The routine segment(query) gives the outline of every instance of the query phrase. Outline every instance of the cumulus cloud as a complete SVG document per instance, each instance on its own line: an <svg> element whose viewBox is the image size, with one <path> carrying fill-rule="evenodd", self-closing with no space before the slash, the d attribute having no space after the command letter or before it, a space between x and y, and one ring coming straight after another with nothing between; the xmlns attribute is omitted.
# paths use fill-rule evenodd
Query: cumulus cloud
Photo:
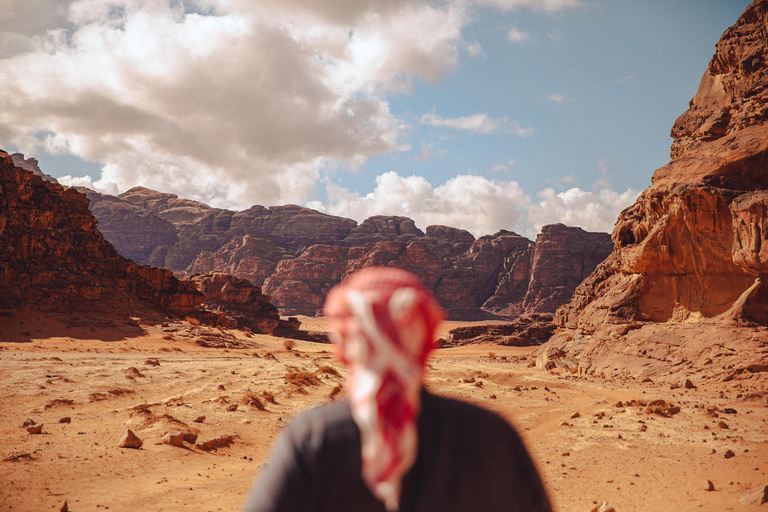
<svg viewBox="0 0 768 512"><path fill-rule="evenodd" d="M522 8L526 8L548 12L552 12L566 8L578 7L584 4L581 0L475 0L477 4L488 5L507 11Z"/></svg>
<svg viewBox="0 0 768 512"><path fill-rule="evenodd" d="M332 183L327 186L328 201L325 205L313 202L310 206L332 214L345 216L361 221L373 215L400 215L410 217L423 229L430 225L440 224L463 228L479 236L517 225L525 218L521 207L527 202L527 197L517 183L492 181L480 176L463 175L457 176L436 187L420 176L403 177L394 172L387 172L377 177L374 191L366 195L355 194Z"/></svg>
<svg viewBox="0 0 768 512"><path fill-rule="evenodd" d="M507 36L508 40L513 43L518 43L528 41L530 37L529 33L525 32L514 27L509 29Z"/></svg>
<svg viewBox="0 0 768 512"><path fill-rule="evenodd" d="M484 51L481 45L477 42L467 44L467 51L469 55L475 58L487 59L487 56Z"/></svg>
<svg viewBox="0 0 768 512"><path fill-rule="evenodd" d="M408 148L401 140L405 127L391 112L385 95L409 90L413 80L435 81L457 64L465 15L460 5L398 0L376 4L346 0L323 2L233 0L184 2L165 0L80 0L64 3L13 0L16 18L37 4L50 6L54 14L41 20L38 25L3 31L7 39L27 38L19 46L0 54L0 131L6 143L33 155L40 147L55 153L66 153L103 164L102 176L92 184L104 190L123 190L141 184L227 207L245 207L255 203L303 202L312 193L317 179L326 166L360 167L369 157ZM4 29L16 22L5 12L0 20Z"/></svg>
<svg viewBox="0 0 768 512"><path fill-rule="evenodd" d="M564 96L560 94L552 94L548 96L548 100L558 104L563 103L564 99Z"/></svg>
<svg viewBox="0 0 768 512"><path fill-rule="evenodd" d="M501 128L505 131L522 137L526 137L532 133L533 128L524 126L516 121L511 121L506 118L495 119L490 117L485 113L481 113L454 118L443 118L433 112L422 115L420 123L436 127L444 127L462 130L482 134L487 134L499 131Z"/></svg>
<svg viewBox="0 0 768 512"><path fill-rule="evenodd" d="M536 199L531 199L515 181L497 181L474 175L461 175L450 179L443 184L434 186L421 176L402 177L394 171L377 176L375 191L365 195L356 194L329 181L326 186L328 202L311 202L309 206L325 212L355 219L359 222L373 215L398 215L410 217L422 229L435 224L449 225L467 230L478 236L494 233L501 229L513 230L533 239L544 225L558 223L581 227L586 230L610 232L621 210L632 204L638 194L632 189L619 193L607 188L593 193L574 188L558 194L551 187L539 192Z"/></svg>
<svg viewBox="0 0 768 512"><path fill-rule="evenodd" d="M632 204L639 194L631 189L620 193L608 188L604 188L596 192L587 192L575 187L557 194L551 187L537 193L538 201L533 201L528 208L527 220L536 232L540 231L541 227L548 224L561 223L571 226L578 226L589 231L612 231L614 223L622 210Z"/></svg>

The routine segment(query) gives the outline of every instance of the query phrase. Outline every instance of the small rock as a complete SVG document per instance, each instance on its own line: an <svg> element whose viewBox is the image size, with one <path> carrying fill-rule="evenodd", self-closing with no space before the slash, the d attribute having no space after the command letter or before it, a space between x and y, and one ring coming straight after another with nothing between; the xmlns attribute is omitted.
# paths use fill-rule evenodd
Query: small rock
<svg viewBox="0 0 768 512"><path fill-rule="evenodd" d="M724 455L724 458L728 459L734 457L735 455L735 453L731 450L730 449L726 451Z"/></svg>
<svg viewBox="0 0 768 512"><path fill-rule="evenodd" d="M133 431L128 428L121 436L118 446L121 448L131 448L138 449L143 445L143 441L135 435Z"/></svg>
<svg viewBox="0 0 768 512"><path fill-rule="evenodd" d="M173 446L182 446L184 441L184 432L180 431L168 431L164 436L161 443Z"/></svg>
<svg viewBox="0 0 768 512"><path fill-rule="evenodd" d="M721 421L718 423L718 427L720 427L722 429L729 429L729 427L725 422Z"/></svg>
<svg viewBox="0 0 768 512"><path fill-rule="evenodd" d="M614 508L607 502L603 501L600 505L598 505L592 508L590 512L616 512Z"/></svg>
<svg viewBox="0 0 768 512"><path fill-rule="evenodd" d="M672 415L678 414L681 410L682 409L678 406L670 406L666 411L667 414Z"/></svg>
<svg viewBox="0 0 768 512"><path fill-rule="evenodd" d="M196 418L193 421L197 423L202 423L205 421L206 417L207 416L200 416Z"/></svg>
<svg viewBox="0 0 768 512"><path fill-rule="evenodd" d="M187 431L183 433L183 441L192 444L196 443L198 436L198 434L188 431Z"/></svg>
<svg viewBox="0 0 768 512"><path fill-rule="evenodd" d="M561 421L560 426L571 426L569 422L565 421Z"/></svg>
<svg viewBox="0 0 768 512"><path fill-rule="evenodd" d="M622 401L618 401L614 406L614 407L619 408L623 407L624 405Z"/></svg>
<svg viewBox="0 0 768 512"><path fill-rule="evenodd" d="M237 411L238 407L238 405L236 404L232 404L227 407L227 411L232 412Z"/></svg>
<svg viewBox="0 0 768 512"><path fill-rule="evenodd" d="M41 424L30 426L26 428L27 432L30 434L41 434L43 425L41 422Z"/></svg>
<svg viewBox="0 0 768 512"><path fill-rule="evenodd" d="M141 318L139 317L129 317L128 324L134 326L139 326L141 323Z"/></svg>
<svg viewBox="0 0 768 512"><path fill-rule="evenodd" d="M570 453L568 452L563 452L562 455L564 457L570 456Z"/></svg>
<svg viewBox="0 0 768 512"><path fill-rule="evenodd" d="M574 412L570 417L570 419L580 418L580 413L578 412Z"/></svg>
<svg viewBox="0 0 768 512"><path fill-rule="evenodd" d="M71 423L71 417L64 417L59 420L60 425L65 423L67 424Z"/></svg>
<svg viewBox="0 0 768 512"><path fill-rule="evenodd" d="M697 387L690 379L686 379L684 384L684 388L689 389L696 389Z"/></svg>
<svg viewBox="0 0 768 512"><path fill-rule="evenodd" d="M647 431L647 425L644 424L640 426L639 430L640 432L644 432Z"/></svg>
<svg viewBox="0 0 768 512"><path fill-rule="evenodd" d="M707 482L704 488L707 491L714 491L715 489L713 482L711 480L707 480Z"/></svg>
<svg viewBox="0 0 768 512"><path fill-rule="evenodd" d="M36 423L35 421L31 419L28 419L24 421L22 425L24 428L35 425Z"/></svg>
<svg viewBox="0 0 768 512"><path fill-rule="evenodd" d="M629 476L635 477L639 477L639 474L637 472L633 471L629 473Z"/></svg>
<svg viewBox="0 0 768 512"><path fill-rule="evenodd" d="M727 414L737 414L737 410L736 410L732 408L724 408L722 411Z"/></svg>
<svg viewBox="0 0 768 512"><path fill-rule="evenodd" d="M68 503L66 499L65 501L60 509L60 512L69 512L68 505Z"/></svg>
<svg viewBox="0 0 768 512"><path fill-rule="evenodd" d="M148 358L150 359L146 359L144 363L145 365L156 366L160 366L160 364L159 359L155 358Z"/></svg>

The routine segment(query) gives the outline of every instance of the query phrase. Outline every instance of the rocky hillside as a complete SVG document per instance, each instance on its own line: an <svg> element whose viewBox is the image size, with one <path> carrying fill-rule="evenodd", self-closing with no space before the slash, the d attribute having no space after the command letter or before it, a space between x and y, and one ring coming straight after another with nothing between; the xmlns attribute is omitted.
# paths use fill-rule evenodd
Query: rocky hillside
<svg viewBox="0 0 768 512"><path fill-rule="evenodd" d="M203 302L203 295L190 283L178 280L169 270L138 265L120 255L96 229L97 221L89 210L89 200L77 191L46 180L37 172L17 166L10 155L0 150L0 309L28 308L43 311L64 312L108 310L125 313L148 311L186 314Z"/></svg>
<svg viewBox="0 0 768 512"><path fill-rule="evenodd" d="M166 267L183 276L212 272L227 272L263 287L283 313L314 315L321 307L328 290L348 274L360 268L373 265L391 265L405 268L420 276L455 319L477 319L497 315L514 317L524 313L553 312L570 297L576 287L614 249L608 233L589 233L581 229L557 225L546 226L535 242L511 232L503 231L476 239L467 231L446 226L429 226L424 233L408 217L374 216L358 225L354 220L329 215L294 205L270 207L255 206L240 212L212 208L204 204L137 186L115 198L83 189L91 201L91 208L99 223L99 228L121 253L140 262Z"/></svg>
<svg viewBox="0 0 768 512"><path fill-rule="evenodd" d="M558 363L584 372L616 370L629 367L641 373L674 356L678 365L706 374L708 367L730 368L731 376L768 372L768 329L768 267L768 47L765 29L768 18L768 0L759 0L750 5L732 28L725 32L689 106L673 126L672 162L654 172L651 186L619 217L612 236L616 249L576 291L571 302L557 311L556 322L568 330L554 337L541 353L540 366ZM623 335L622 345L614 340Z"/></svg>

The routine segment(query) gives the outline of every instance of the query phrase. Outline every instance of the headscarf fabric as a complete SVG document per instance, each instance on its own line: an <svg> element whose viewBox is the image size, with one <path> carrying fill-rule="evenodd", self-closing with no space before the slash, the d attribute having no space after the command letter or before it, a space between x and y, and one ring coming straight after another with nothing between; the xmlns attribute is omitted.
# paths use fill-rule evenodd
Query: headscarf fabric
<svg viewBox="0 0 768 512"><path fill-rule="evenodd" d="M329 337L336 346L339 357L348 368L347 384L352 415L361 433L362 477L374 495L391 511L398 510L402 478L415 462L418 448L416 421L420 408L420 395L426 359L433 348L436 328L444 318L444 313L432 295L412 273L393 267L368 267L353 274L329 292L324 308L324 315L330 319Z"/></svg>

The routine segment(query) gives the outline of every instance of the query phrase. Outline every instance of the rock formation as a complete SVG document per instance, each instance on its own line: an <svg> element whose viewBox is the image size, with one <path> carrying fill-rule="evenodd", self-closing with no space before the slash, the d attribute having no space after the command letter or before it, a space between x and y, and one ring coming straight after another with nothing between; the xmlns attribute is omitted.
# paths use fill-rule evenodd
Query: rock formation
<svg viewBox="0 0 768 512"><path fill-rule="evenodd" d="M296 206L266 207L258 206L239 212L212 208L204 204L137 186L117 197L86 191L105 237L126 255L142 262L168 267L180 276L214 272L230 273L264 289L284 315L317 314L328 290L351 272L370 265L392 265L414 272L430 287L454 319L476 319L517 316L524 313L552 312L569 298L576 286L613 248L607 233L590 233L561 225L546 227L535 243L517 234L505 231L475 239L468 231L445 226L429 226L423 233L410 218L394 216L374 216L361 223Z"/></svg>
<svg viewBox="0 0 768 512"><path fill-rule="evenodd" d="M229 328L245 327L257 333L271 334L281 324L278 310L270 301L270 297L262 294L259 287L252 285L248 280L239 278L229 274L213 272L205 274L191 276L190 280L205 297L203 306L206 310L214 312L221 312L226 320L217 322L223 326Z"/></svg>
<svg viewBox="0 0 768 512"><path fill-rule="evenodd" d="M67 189L15 164L13 157L0 151L0 308L10 309L25 308L57 312L109 310L124 313L135 311L160 311L183 314L192 310L203 301L203 296L189 283L177 280L170 270L137 265L117 253L96 228L98 223L89 209L89 200L75 189Z"/></svg>
<svg viewBox="0 0 768 512"><path fill-rule="evenodd" d="M486 325L482 324L455 328L450 331L445 341L445 346L459 346L477 343L491 343L509 346L535 346L546 342L552 335L556 328L552 320L552 315L546 314L534 314L521 316L511 323Z"/></svg>
<svg viewBox="0 0 768 512"><path fill-rule="evenodd" d="M619 350L612 338L625 336L637 344L621 347L624 355L637 347L640 354L651 359L647 333L660 333L660 323L681 325L685 321L689 341L697 338L690 333L691 323L714 326L736 323L768 325L768 178L768 47L764 32L768 17L768 0L758 0L748 7L737 23L723 34L688 111L680 116L672 129L671 162L654 173L651 186L619 217L612 235L616 250L578 287L571 302L557 311L556 323L569 330L557 336L548 344L567 354L584 373L608 365L607 360ZM690 350L692 354L708 352L702 348Z"/></svg>

